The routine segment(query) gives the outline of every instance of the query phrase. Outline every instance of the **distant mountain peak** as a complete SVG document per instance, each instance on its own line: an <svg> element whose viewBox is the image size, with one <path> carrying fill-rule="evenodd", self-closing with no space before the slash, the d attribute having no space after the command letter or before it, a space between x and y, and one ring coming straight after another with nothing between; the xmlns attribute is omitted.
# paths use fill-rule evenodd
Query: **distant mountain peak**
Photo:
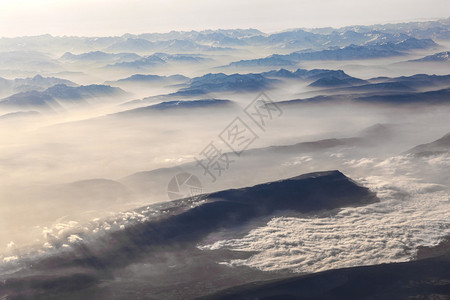
<svg viewBox="0 0 450 300"><path fill-rule="evenodd" d="M426 56L422 58L414 60L410 60L409 62L449 62L450 60L450 51L446 51L442 52L436 53L432 55Z"/></svg>

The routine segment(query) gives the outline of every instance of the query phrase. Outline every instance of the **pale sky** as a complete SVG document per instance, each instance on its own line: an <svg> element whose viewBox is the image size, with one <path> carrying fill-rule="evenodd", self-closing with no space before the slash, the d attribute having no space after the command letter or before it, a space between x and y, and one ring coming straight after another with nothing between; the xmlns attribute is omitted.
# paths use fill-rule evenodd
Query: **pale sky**
<svg viewBox="0 0 450 300"><path fill-rule="evenodd" d="M172 30L190 30L228 28L255 28L268 32L278 31L290 28L307 27L336 27L359 24L366 25L378 23L393 23L414 20L424 20L450 17L450 0L444 0L246 0L96 0L0 0L0 36L12 36L35 35L49 33L53 35L78 35L91 36L120 35L124 33L165 32Z"/></svg>

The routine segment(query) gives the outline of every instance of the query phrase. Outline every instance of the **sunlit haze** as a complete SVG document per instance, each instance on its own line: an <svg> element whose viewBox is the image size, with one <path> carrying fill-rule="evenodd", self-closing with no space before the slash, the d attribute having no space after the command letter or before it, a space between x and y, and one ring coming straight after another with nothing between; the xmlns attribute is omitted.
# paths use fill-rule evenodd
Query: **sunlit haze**
<svg viewBox="0 0 450 300"><path fill-rule="evenodd" d="M378 23L399 22L447 17L450 12L447 0L398 0L394 1L384 0L377 1L367 0L354 1L348 0L320 0L316 1L304 0L250 0L246 1L234 0L227 1L213 0L206 1L160 0L145 1L139 0L122 1L116 0L1 0L0 5L0 36L17 36L47 34L60 35L75 35L92 36L119 35L124 33L163 32L174 30L189 30L231 28L255 28L270 32L299 27L337 27L356 24L367 25Z"/></svg>
<svg viewBox="0 0 450 300"><path fill-rule="evenodd" d="M450 47L450 0L69 0L0 0L0 300L25 299L129 300L136 299L192 300L197 299L450 299Z"/></svg>

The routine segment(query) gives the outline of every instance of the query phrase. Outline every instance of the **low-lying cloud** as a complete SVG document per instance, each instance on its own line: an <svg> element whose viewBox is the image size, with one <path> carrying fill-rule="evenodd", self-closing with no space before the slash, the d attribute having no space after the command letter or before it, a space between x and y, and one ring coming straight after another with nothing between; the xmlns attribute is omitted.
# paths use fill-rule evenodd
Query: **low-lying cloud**
<svg viewBox="0 0 450 300"><path fill-rule="evenodd" d="M448 162L449 156L448 154L424 159L416 159L409 156L399 156L380 161L372 158L366 158L354 161L347 161L346 164L356 168L367 167L374 168L376 174L357 180L377 193L381 202L362 207L341 209L336 215L324 217L277 217L270 220L266 225L253 230L242 238L218 241L212 244L199 246L202 250L228 249L258 253L247 259L239 259L222 262L231 266L248 266L267 271L286 269L296 272L313 272L346 267L406 261L414 257L418 246L435 246L443 236L450 235L450 193L447 186L439 183L427 182L427 178L416 177L426 164L432 166L436 172L448 180L448 166L443 164L438 166L436 162Z"/></svg>

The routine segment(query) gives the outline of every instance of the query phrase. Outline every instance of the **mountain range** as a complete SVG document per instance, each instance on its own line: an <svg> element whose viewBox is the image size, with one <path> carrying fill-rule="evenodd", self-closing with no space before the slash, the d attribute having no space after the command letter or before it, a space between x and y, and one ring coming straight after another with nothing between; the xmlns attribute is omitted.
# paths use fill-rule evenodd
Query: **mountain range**
<svg viewBox="0 0 450 300"><path fill-rule="evenodd" d="M450 52L448 51L443 51L445 52L440 52L435 54L426 56L422 58L413 60L409 60L408 62L449 62L450 60Z"/></svg>
<svg viewBox="0 0 450 300"><path fill-rule="evenodd" d="M155 53L148 56L141 56L137 59L122 61L107 65L108 68L125 68L133 70L137 70L152 67L164 66L167 64L197 64L208 60L202 56L198 55L186 54L175 54L159 53Z"/></svg>
<svg viewBox="0 0 450 300"><path fill-rule="evenodd" d="M68 44L82 51L131 52L155 52L168 50L172 53L181 52L228 50L232 47L252 46L279 49L303 50L307 49L318 50L324 50L330 47L344 47L352 44L361 46L385 43L399 43L409 38L424 39L422 38L445 39L450 37L449 18L435 21L414 22L395 24L383 24L367 26L349 26L337 28L293 29L275 33L267 34L255 29L240 29L192 31L172 31L164 33L125 34L121 36L105 37L60 37L47 34L38 36L28 37L5 38L0 41L0 47L14 51L23 51L26 44L28 50L42 52L61 49Z"/></svg>
<svg viewBox="0 0 450 300"><path fill-rule="evenodd" d="M53 77L44 77L40 75L35 75L34 77L22 78L18 78L11 80L0 78L0 86L2 94L7 93L14 93L31 91L35 90L38 91L42 91L55 85L62 84L74 87L78 85L71 81L64 79Z"/></svg>
<svg viewBox="0 0 450 300"><path fill-rule="evenodd" d="M185 114L191 113L195 114L199 113L196 109L208 109L212 108L223 109L231 109L236 107L236 104L232 101L228 100L214 99L201 99L197 100L183 100L165 101L160 103L128 110L122 111L118 113L112 114L112 116L137 116L141 115L146 116L151 113L164 112L165 117L169 113L174 113L181 112Z"/></svg>
<svg viewBox="0 0 450 300"><path fill-rule="evenodd" d="M112 52L135 52L139 53L160 52L182 53L187 52L219 51L232 50L229 48L218 47L203 45L190 40L181 40L177 39L166 41L157 41L153 42L146 39L140 38L127 38L111 45L105 49L105 51Z"/></svg>
<svg viewBox="0 0 450 300"><path fill-rule="evenodd" d="M10 108L33 109L45 111L56 111L64 109L61 105L63 102L70 103L87 104L86 100L90 98L112 96L121 96L125 95L125 92L119 88L103 85L72 86L68 86L64 84L57 84L43 91L37 91L21 92L0 100L0 107Z"/></svg>
<svg viewBox="0 0 450 300"><path fill-rule="evenodd" d="M93 63L106 62L120 62L133 61L142 58L135 53L108 53L100 51L92 51L85 53L78 54L74 54L67 52L61 56L60 60L72 62L89 62Z"/></svg>
<svg viewBox="0 0 450 300"><path fill-rule="evenodd" d="M104 84L139 84L143 83L148 84L168 84L185 83L190 79L188 77L178 74L173 75L165 76L146 74L134 74L134 75L114 81L108 81Z"/></svg>
<svg viewBox="0 0 450 300"><path fill-rule="evenodd" d="M278 81L275 79L269 79L260 74L235 74L227 75L223 73L209 73L205 75L191 79L187 87L182 88L175 93L171 94L171 96L191 96L207 94L211 92L225 92L229 91L238 92L245 92L257 91L271 88Z"/></svg>
<svg viewBox="0 0 450 300"><path fill-rule="evenodd" d="M357 45L352 44L341 48L334 48L323 50L314 51L306 50L299 51L284 55L275 54L264 58L247 60L242 60L231 63L225 67L244 67L267 66L294 66L303 61L326 60L357 60L378 58L405 55L408 51L418 49L425 49L438 46L432 39L421 39L409 38L399 42L385 42L377 44Z"/></svg>

